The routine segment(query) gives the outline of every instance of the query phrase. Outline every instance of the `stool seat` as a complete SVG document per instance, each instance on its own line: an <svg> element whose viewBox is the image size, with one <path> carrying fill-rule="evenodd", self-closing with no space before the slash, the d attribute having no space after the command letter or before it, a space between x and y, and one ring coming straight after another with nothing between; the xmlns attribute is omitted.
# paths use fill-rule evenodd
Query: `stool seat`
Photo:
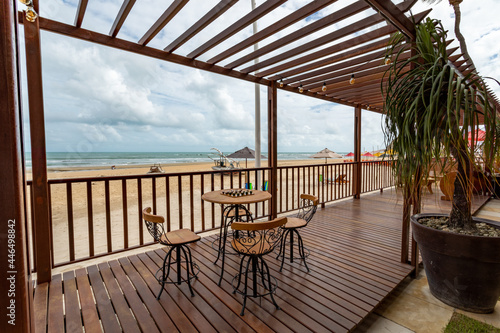
<svg viewBox="0 0 500 333"><path fill-rule="evenodd" d="M303 219L294 217L289 217L288 219L287 217L287 222L282 228L286 229L299 228L303 227L307 225L307 221Z"/></svg>
<svg viewBox="0 0 500 333"><path fill-rule="evenodd" d="M167 245L179 245L192 243L197 241L201 239L201 237L188 229L178 229L180 230L170 231L165 234L161 235L160 240L161 243Z"/></svg>

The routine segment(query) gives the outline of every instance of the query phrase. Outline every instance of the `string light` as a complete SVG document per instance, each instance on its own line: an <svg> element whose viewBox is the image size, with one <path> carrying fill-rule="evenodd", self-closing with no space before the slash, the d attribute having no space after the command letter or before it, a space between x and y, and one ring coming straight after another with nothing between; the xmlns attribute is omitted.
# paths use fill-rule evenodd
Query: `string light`
<svg viewBox="0 0 500 333"><path fill-rule="evenodd" d="M302 84L300 84L299 89L299 93L303 93L304 89Z"/></svg>
<svg viewBox="0 0 500 333"><path fill-rule="evenodd" d="M355 81L354 74L352 74L350 79L349 82L351 85L355 83Z"/></svg>
<svg viewBox="0 0 500 333"><path fill-rule="evenodd" d="M368 105L367 108L367 110L370 110L370 105Z"/></svg>
<svg viewBox="0 0 500 333"><path fill-rule="evenodd" d="M391 64L392 61L390 57L385 57L385 62L384 60L385 65L387 65Z"/></svg>
<svg viewBox="0 0 500 333"><path fill-rule="evenodd" d="M324 82L322 87L322 91L325 92L327 89L326 82Z"/></svg>
<svg viewBox="0 0 500 333"><path fill-rule="evenodd" d="M282 78L279 82L279 87L281 87L281 89L284 85L283 80Z"/></svg>
<svg viewBox="0 0 500 333"><path fill-rule="evenodd" d="M31 22L35 22L35 21L38 16L38 15L34 9L32 0L20 0L20 2L27 6L25 13L25 17L27 21Z"/></svg>

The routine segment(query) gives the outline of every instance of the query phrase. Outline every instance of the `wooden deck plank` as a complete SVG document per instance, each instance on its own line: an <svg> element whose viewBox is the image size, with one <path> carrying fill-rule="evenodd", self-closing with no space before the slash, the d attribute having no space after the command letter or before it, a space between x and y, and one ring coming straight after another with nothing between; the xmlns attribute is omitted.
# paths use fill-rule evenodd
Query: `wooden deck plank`
<svg viewBox="0 0 500 333"><path fill-rule="evenodd" d="M65 314L66 319L65 322L66 328L66 332L83 332L83 326L82 324L80 308L76 286L75 276L73 271L63 273L64 296Z"/></svg>
<svg viewBox="0 0 500 333"><path fill-rule="evenodd" d="M290 311L289 315L300 321L303 325L316 332L334 330L339 332L345 330L342 326L337 323L330 318L323 316L320 312L315 309L311 308L311 302L305 303L302 298L301 291L300 292L296 290L298 286L296 286L293 290L292 294L288 292L288 288L285 290L280 287L280 292L274 297L282 309L286 308ZM229 292L232 291L231 281L233 276L238 272L238 264L230 258L226 258L226 265L224 277L221 288ZM208 267L212 267L214 275L212 275L214 279L213 282L216 283L219 278L220 267L211 265ZM205 252L209 263L213 262L215 258L212 251L208 252ZM273 312L280 313L281 311L276 311L270 302L268 297L266 297L261 300L269 303ZM207 242L206 246L207 251L211 242ZM282 303L289 303L286 307ZM249 282L249 290L251 290L251 286ZM270 274L275 276L275 272Z"/></svg>
<svg viewBox="0 0 500 333"><path fill-rule="evenodd" d="M172 303L172 309L168 311L175 323L179 322L179 319L173 318L171 314L173 308L180 313L189 313L189 317L184 316L181 318L187 322L183 324L183 327L187 327L192 326L191 330L194 330L204 328L208 332L213 332L215 331L211 324L201 315L196 307L194 307L190 301L191 296L188 291L189 297L184 294L180 293L175 284L166 284L162 296L161 300L167 297L168 302ZM148 261L143 257L146 255L138 255L129 258L131 263L140 273L145 281L148 283L153 283L154 286L159 285L154 278L154 275L159 268L159 265L157 266L153 264L151 268L146 265L143 261ZM174 271L170 272L172 278L176 279ZM186 284L181 284L181 287L188 288ZM163 258L159 259L161 266L163 263ZM179 328L182 333L183 329ZM177 324L178 328L181 325ZM141 256L142 259L138 257ZM163 296L164 293L166 297Z"/></svg>
<svg viewBox="0 0 500 333"><path fill-rule="evenodd" d="M143 304L134 287L117 261L112 261L108 263L120 287L123 292L126 299L131 308L134 315L137 320L138 324L143 332L152 333L160 332L149 312Z"/></svg>
<svg viewBox="0 0 500 333"><path fill-rule="evenodd" d="M49 283L44 283L36 286L34 294L34 309L33 313L35 317L34 322L35 328L35 332L40 333L45 333L47 330L48 298L49 294L48 289L49 291Z"/></svg>
<svg viewBox="0 0 500 333"><path fill-rule="evenodd" d="M274 305L265 297L260 305L254 300L250 298L247 302L246 312L248 311L255 314L260 315L260 311L264 312L263 318L268 318L271 316L277 319L284 325L296 332L310 332L314 331L296 319L303 315L292 306L285 311L276 311ZM202 270L204 275L211 281L208 286L212 285L217 286L219 279L220 267L213 265L213 261L207 260L199 260L201 255L195 255L198 259L198 264ZM232 277L225 277L223 280L220 288L224 290L228 291L228 295L232 297L238 304L236 310L238 314L241 309L242 303L242 296L232 294L232 288L229 283ZM324 330L324 327L310 320L310 325L319 327L315 331ZM193 251L202 251L200 247L196 247Z"/></svg>
<svg viewBox="0 0 500 333"><path fill-rule="evenodd" d="M76 280L77 284L84 327L86 332L98 332L102 330L96 306L94 300L93 293L91 289L87 272L85 268L75 270Z"/></svg>
<svg viewBox="0 0 500 333"><path fill-rule="evenodd" d="M64 332L64 317L62 288L61 275L59 274L54 276L53 276L49 286L49 295L48 318L48 332L52 332L56 333L60 332Z"/></svg>
<svg viewBox="0 0 500 333"><path fill-rule="evenodd" d="M274 331L287 332L288 330L285 326L278 322L275 322L273 317L269 314L273 311L266 311L260 308L254 313L256 311L249 311L255 314L255 316L252 315L243 317L240 319L245 321L254 329L258 332L270 332ZM157 250L148 253L149 257L158 264L161 257L161 250ZM214 283L219 281L212 280L207 287L211 287L212 293L215 291L220 292L220 288L215 288ZM225 303L225 298L227 295L226 290L219 294L225 297L220 300L228 306L236 303L230 301ZM238 308L238 304L234 309L234 316L239 317L239 313L241 309L241 302ZM203 278L205 277L201 277L201 284L204 285L199 287L197 285L196 289L205 287L205 281L210 281ZM210 298L206 298L207 301L212 302L214 298L208 297ZM193 247L195 252L199 246L197 242L197 245ZM234 297L238 301L237 296ZM269 330L270 327L273 330ZM198 262L197 264L202 264ZM205 271L203 269L203 274Z"/></svg>
<svg viewBox="0 0 500 333"><path fill-rule="evenodd" d="M136 320L132 315L132 313L122 292L119 288L117 283L107 263L100 263L98 267L109 296L113 305L114 310L117 316L123 331L123 332L128 333L139 333L140 329Z"/></svg>
<svg viewBox="0 0 500 333"><path fill-rule="evenodd" d="M360 200L345 200L318 210L314 218L308 226L300 230L305 245L311 252L306 261L310 269L309 274L300 260L290 263L286 259L282 272L278 272L281 262L271 253L264 258L279 285L275 297L282 310L276 310L268 296L261 299L248 299L244 317L239 315L242 305L242 295L232 293L232 280L239 268L240 258L227 255L224 278L220 288L217 284L222 263L212 264L217 255L210 245L215 236L204 237L200 242L190 245L194 260L200 267L199 278L191 281L195 296L191 297L187 284L167 284L159 302L156 297L160 287L154 275L163 262L165 248L129 256L81 269L55 276L50 284L43 284L35 288L35 310L37 327L45 327L50 332L63 331L66 322L66 331L82 331L82 324L87 332L183 332L346 332L355 328L413 270L411 266L400 262L401 214L402 200L398 200L395 190L386 190L382 193L364 194ZM427 211L447 211L450 203L442 202L434 195L424 194L424 201ZM176 266L171 273L175 276Z"/></svg>
<svg viewBox="0 0 500 333"><path fill-rule="evenodd" d="M228 323L215 313L209 305L209 303L202 299L191 296L190 292L185 287L185 285L178 286L175 284L167 284L164 291L171 295L180 308L186 313L189 313L189 320L196 326L198 330L203 331L208 333L213 332L220 332L222 331L229 332L233 330ZM163 264L163 258L157 256L155 252L151 251L150 252L138 255L138 257L147 268L154 274L159 267ZM158 258L156 263L151 260L151 256ZM177 292L178 288L182 293ZM210 318L210 321L209 321L205 318ZM196 279L191 282L195 283Z"/></svg>
<svg viewBox="0 0 500 333"><path fill-rule="evenodd" d="M196 331L196 328L183 311L181 310L168 293L163 292L161 296L159 301L177 328L181 332L192 332ZM156 296L161 287L155 277L139 260L136 255L128 257L130 262L133 266L136 271L141 277L148 286L152 293L155 293Z"/></svg>
<svg viewBox="0 0 500 333"><path fill-rule="evenodd" d="M156 300L156 296L151 291L147 285L129 261L128 258L120 258L118 261L135 287L148 310L154 319L161 332L179 332L179 331L160 303Z"/></svg>
<svg viewBox="0 0 500 333"><path fill-rule="evenodd" d="M121 332L122 330L119 323L111 302L108 295L97 266L93 265L87 268L88 275L90 280L103 329L107 332Z"/></svg>

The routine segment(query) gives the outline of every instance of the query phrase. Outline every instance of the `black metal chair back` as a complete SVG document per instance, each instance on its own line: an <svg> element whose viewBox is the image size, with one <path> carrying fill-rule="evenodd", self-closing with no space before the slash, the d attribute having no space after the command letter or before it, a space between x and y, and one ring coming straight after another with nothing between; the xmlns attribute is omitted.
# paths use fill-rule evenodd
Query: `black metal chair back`
<svg viewBox="0 0 500 333"><path fill-rule="evenodd" d="M279 218L272 221L251 223L243 222L233 222L231 225L231 229L240 231L239 237L234 237L232 244L234 250L239 253L245 255L257 255L261 256L273 251L280 241L283 231L280 227L286 223L286 218Z"/></svg>
<svg viewBox="0 0 500 333"><path fill-rule="evenodd" d="M316 196L311 195L307 194L302 194L300 195L301 201L299 211L296 217L304 220L308 223L313 217L316 212L319 200Z"/></svg>
<svg viewBox="0 0 500 333"><path fill-rule="evenodd" d="M167 246L170 245L167 235L164 228L164 224L165 220L162 216L151 214L151 209L152 208L148 207L143 210L143 218L147 228L149 232L155 241Z"/></svg>

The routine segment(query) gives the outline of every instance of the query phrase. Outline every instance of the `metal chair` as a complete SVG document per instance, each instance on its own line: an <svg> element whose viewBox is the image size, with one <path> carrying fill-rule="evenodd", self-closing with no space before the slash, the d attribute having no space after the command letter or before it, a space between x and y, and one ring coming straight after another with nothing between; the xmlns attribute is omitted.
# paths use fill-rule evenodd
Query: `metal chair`
<svg viewBox="0 0 500 333"><path fill-rule="evenodd" d="M238 293L244 296L243 305L241 315L243 316L246 305L246 301L249 296L255 298L270 295L271 299L277 310L280 309L273 296L277 287L277 280L271 276L269 268L263 257L266 254L273 252L281 238L283 231L282 226L287 222L287 218L279 218L274 220L266 222L244 223L246 222L234 222L230 225L232 229L239 232L238 236L234 237L231 243L232 248L242 256L239 267L239 273L235 275L232 281L233 293ZM252 283L253 285L251 293L248 292L248 277L250 271L252 274ZM244 276L244 286L243 290L239 290L243 274ZM244 261L247 260L244 273L243 271Z"/></svg>
<svg viewBox="0 0 500 333"><path fill-rule="evenodd" d="M163 266L159 268L155 275L156 278L161 285L161 289L156 299L159 300L166 283L176 283L180 285L183 282L187 282L192 297L194 294L189 280L196 278L199 272L199 266L193 263L191 251L188 244L199 241L201 237L188 229L182 229L169 232L165 232L164 227L164 217L151 214L151 208L148 207L143 210L142 216L149 232L156 241L162 244L170 247L163 261ZM177 281L167 281L172 263L177 265ZM181 275L181 263L186 262L186 277L184 280ZM172 262L172 252L176 250L175 262ZM184 260L182 260L181 252L184 256Z"/></svg>
<svg viewBox="0 0 500 333"><path fill-rule="evenodd" d="M284 230L279 253L276 258L282 256L282 260L280 268L281 273L285 259L285 258L290 259L290 263L293 263L294 255L294 234L297 235L299 256L303 261L308 273L310 271L307 265L306 260L310 253L308 249L304 247L302 238L300 235L299 230L307 225L313 217L316 211L319 200L316 196L305 194L300 194L301 202L299 211L296 217L289 217L287 223L282 227ZM287 241L287 237L289 237L290 248L289 257L285 255Z"/></svg>

